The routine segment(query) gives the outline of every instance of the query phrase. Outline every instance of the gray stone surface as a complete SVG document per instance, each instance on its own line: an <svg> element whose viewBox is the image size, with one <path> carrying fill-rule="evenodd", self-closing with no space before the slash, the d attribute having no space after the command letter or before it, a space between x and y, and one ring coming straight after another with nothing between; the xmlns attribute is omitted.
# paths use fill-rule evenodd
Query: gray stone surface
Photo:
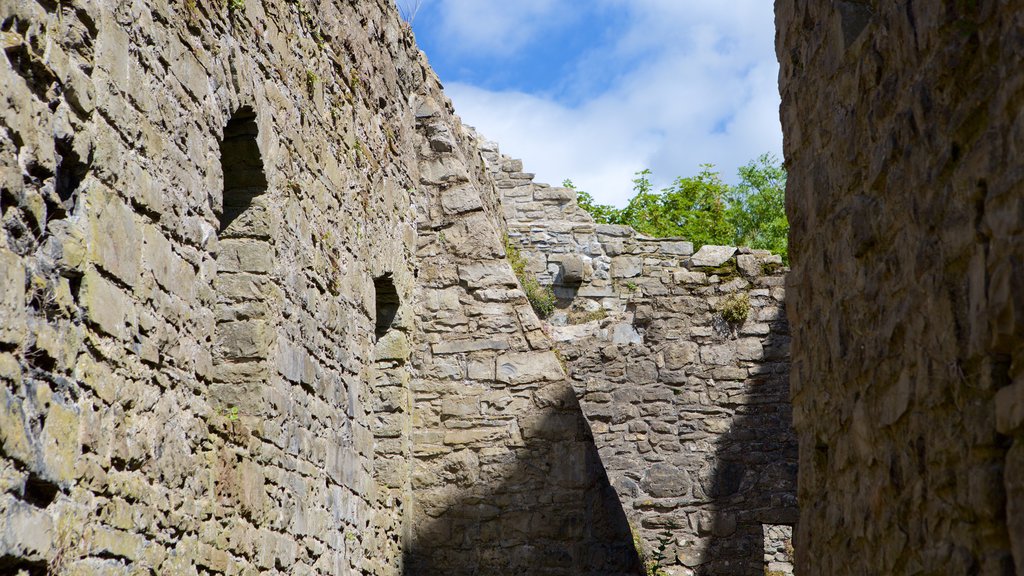
<svg viewBox="0 0 1024 576"><path fill-rule="evenodd" d="M775 255L730 247L709 247L700 258L686 259L694 250L688 241L639 237L629 228L597 225L565 204L539 209L529 185L501 189L509 237L528 258L546 262L537 278L554 286L566 306L561 325L550 327L562 353L606 471L647 560L661 549L660 569L666 574L764 574L767 566L777 568L790 558L777 530L766 540L764 526L791 527L796 519L796 441L791 431L788 397L788 325L784 316L783 290L776 290L785 270ZM752 306L746 321L737 326L727 324L719 311L724 295L745 292ZM557 270L568 254L578 254L594 273L580 285L561 285ZM492 174L505 162L496 148L487 158ZM713 281L698 266L722 267Z"/></svg>
<svg viewBox="0 0 1024 576"><path fill-rule="evenodd" d="M793 330L791 387L795 426L800 442L800 521L796 532L797 574L1010 573L1024 571L1024 532L1021 528L1021 430L1016 427L1018 388L1024 373L1024 257L1020 152L1024 147L1020 96L1024 83L1022 70L1021 1L931 5L872 2L820 2L780 0L775 3L785 150L792 272L786 283L787 310Z"/></svg>
<svg viewBox="0 0 1024 576"><path fill-rule="evenodd" d="M691 260L692 265L698 267L716 267L720 266L729 260L736 252L736 247L705 245L692 255Z"/></svg>
<svg viewBox="0 0 1024 576"><path fill-rule="evenodd" d="M92 3L27 1L0 7L4 55L0 63L0 442L0 565L73 574L637 574L640 569L633 531L649 553L671 531L672 571L736 561L736 551L751 546L754 517L787 517L789 455L776 379L785 374L781 276L710 280L688 268L689 241L646 239L628 227L595 225L569 190L535 183L532 174L462 124L391 2L367 2ZM521 248L531 274L556 290L569 335L556 350L553 326L538 319L505 257L504 234ZM748 328L733 330L719 322L711 302L737 289L750 291L754 309ZM732 354L723 365L702 362L705 348ZM745 443L747 420L760 426L762 444Z"/></svg>

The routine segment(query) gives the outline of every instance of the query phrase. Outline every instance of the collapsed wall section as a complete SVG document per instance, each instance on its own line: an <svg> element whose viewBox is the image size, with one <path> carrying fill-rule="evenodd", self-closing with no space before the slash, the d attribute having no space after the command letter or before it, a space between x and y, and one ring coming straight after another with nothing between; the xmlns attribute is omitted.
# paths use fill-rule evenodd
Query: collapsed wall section
<svg viewBox="0 0 1024 576"><path fill-rule="evenodd" d="M787 282L793 339L792 396L800 450L798 564L803 574L1024 573L1024 215L1024 109L1023 105L1024 2L821 2L778 0L775 7L786 164L789 172L787 197L793 270Z"/></svg>
<svg viewBox="0 0 1024 576"><path fill-rule="evenodd" d="M425 100L418 108L420 184L427 201L419 222L417 331L423 335L414 348L412 463L411 483L414 496L411 537L404 556L406 574L554 574L594 575L639 574L640 567L623 511L605 473L590 430L553 343L530 306L506 258L497 191L481 157L477 137L463 130L446 100Z"/></svg>
<svg viewBox="0 0 1024 576"><path fill-rule="evenodd" d="M594 436L601 460L626 514L649 573L737 575L792 574L792 528L796 521L796 445L788 396L788 324L785 317L784 267L781 258L765 251L709 246L694 253L692 244L682 239L647 239L626 226L598 225L575 203L576 191L534 183L519 161L502 156L494 144L482 146L502 198L509 240L520 248L527 273L553 289L560 302L548 320L553 339L566 360L575 393Z"/></svg>

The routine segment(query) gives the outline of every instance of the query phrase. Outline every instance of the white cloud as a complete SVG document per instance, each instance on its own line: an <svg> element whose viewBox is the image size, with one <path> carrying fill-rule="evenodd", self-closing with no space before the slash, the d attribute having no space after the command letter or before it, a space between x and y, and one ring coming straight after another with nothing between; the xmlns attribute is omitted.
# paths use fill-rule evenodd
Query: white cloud
<svg viewBox="0 0 1024 576"><path fill-rule="evenodd" d="M526 169L538 174L538 180L557 184L567 177L601 201L622 205L631 194L630 183L635 171L650 167L655 173L655 185L667 185L675 176L695 174L702 163L715 163L727 180L733 180L737 167L767 151L781 156L781 131L778 118L777 64L774 53L772 4L763 0L736 0L727 3L677 0L599 0L627 7L632 17L627 31L618 41L581 61L576 72L580 77L597 73L616 75L604 92L587 96L571 106L544 97L514 92L494 92L462 84L448 84L448 92L463 119L500 144L504 153L523 159ZM443 0L452 11L461 6L467 25L489 10L500 27L487 33L489 39L538 28L520 24L544 10L553 15L573 5L566 0L522 0L495 4L470 0ZM509 22L519 22L508 31ZM485 47L490 40L479 40Z"/></svg>
<svg viewBox="0 0 1024 576"><path fill-rule="evenodd" d="M479 54L507 55L513 53L547 29L563 22L572 15L571 4L563 0L441 0L437 10L440 17L440 33L449 39L448 48L456 52Z"/></svg>

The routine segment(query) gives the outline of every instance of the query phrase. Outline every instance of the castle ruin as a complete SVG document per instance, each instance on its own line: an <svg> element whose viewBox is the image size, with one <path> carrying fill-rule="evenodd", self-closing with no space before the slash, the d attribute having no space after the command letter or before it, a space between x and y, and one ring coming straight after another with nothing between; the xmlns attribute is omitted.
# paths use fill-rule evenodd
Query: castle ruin
<svg viewBox="0 0 1024 576"><path fill-rule="evenodd" d="M302 0L155 1L24 0L0 4L0 434L0 574L636 575L655 568L670 576L790 574L793 549L803 573L1007 572L1022 536L1013 436L1021 419L1019 278L1020 184L1008 158L1019 136L1012 55L1020 53L1011 7L982 2L935 15L856 2L777 2L795 270L766 252L647 238L626 227L595 225L568 189L544 185L461 121L390 0L315 3ZM510 263L511 256L559 297L555 315L543 321L531 307ZM887 195L899 176L916 195ZM934 129L934 113L950 123L950 132Z"/></svg>

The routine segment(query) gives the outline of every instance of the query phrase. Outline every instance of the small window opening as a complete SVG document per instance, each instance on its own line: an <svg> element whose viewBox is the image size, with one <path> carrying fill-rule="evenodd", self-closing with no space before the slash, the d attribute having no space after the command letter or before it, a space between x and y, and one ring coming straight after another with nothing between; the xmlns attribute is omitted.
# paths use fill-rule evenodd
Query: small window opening
<svg viewBox="0 0 1024 576"><path fill-rule="evenodd" d="M793 527L789 525L775 525L763 524L764 558L764 574L794 574L795 554L793 543Z"/></svg>
<svg viewBox="0 0 1024 576"><path fill-rule="evenodd" d="M273 261L273 245L271 241L270 216L266 193L268 185L258 144L258 126L255 112L250 107L244 107L234 114L226 126L220 147L224 186L222 208L219 218L216 289L217 295L214 360L216 365L215 380L236 383L266 382L268 372L265 362L268 356L271 336L267 327L268 317L267 290L261 289L269 284Z"/></svg>
<svg viewBox="0 0 1024 576"><path fill-rule="evenodd" d="M75 205L76 195L89 170L89 162L82 159L74 149L73 140L69 137L55 139L55 150L57 158L57 164L54 188L61 205L55 211L60 213L55 217L64 217L74 209Z"/></svg>
<svg viewBox="0 0 1024 576"><path fill-rule="evenodd" d="M266 192L268 186L257 141L258 129L255 112L250 107L244 107L235 114L226 126L220 148L224 179L223 209L220 219L220 233L231 232L230 228L250 207L256 197Z"/></svg>
<svg viewBox="0 0 1024 576"><path fill-rule="evenodd" d="M387 273L374 279L374 285L376 297L376 322L375 333L378 340L391 328L399 309L400 303L399 296L395 287L391 273Z"/></svg>

